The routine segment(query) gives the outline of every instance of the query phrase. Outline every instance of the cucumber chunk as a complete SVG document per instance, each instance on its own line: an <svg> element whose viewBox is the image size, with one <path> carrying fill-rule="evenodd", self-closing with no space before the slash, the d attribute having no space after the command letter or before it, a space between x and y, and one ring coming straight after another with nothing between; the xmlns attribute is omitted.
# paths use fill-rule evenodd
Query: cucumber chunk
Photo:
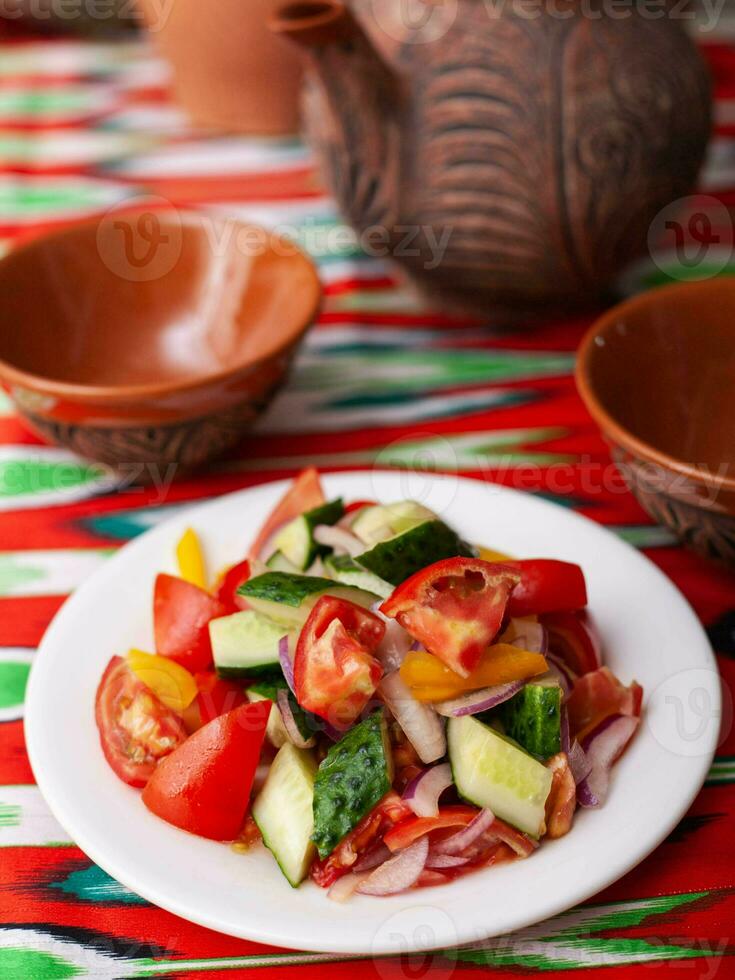
<svg viewBox="0 0 735 980"><path fill-rule="evenodd" d="M314 528L320 525L333 525L344 515L343 499L339 498L306 512L288 523L275 537L274 546L298 570L307 569L318 555L328 553L329 549L316 543L313 534Z"/></svg>
<svg viewBox="0 0 735 980"><path fill-rule="evenodd" d="M371 549L356 557L356 562L381 579L395 586L399 585L417 571L442 559L463 555L468 556L472 554L470 547L451 529L440 520L430 520L419 524L387 540L378 543Z"/></svg>
<svg viewBox="0 0 735 980"><path fill-rule="evenodd" d="M275 551L267 560L266 565L270 570L285 572L293 574L299 574L301 570L295 565L287 559L283 552L279 551Z"/></svg>
<svg viewBox="0 0 735 980"><path fill-rule="evenodd" d="M437 515L419 503L409 500L383 505L375 505L363 508L357 514L351 524L351 532L367 545L372 545L406 531L418 524L435 519Z"/></svg>
<svg viewBox="0 0 735 980"><path fill-rule="evenodd" d="M307 740L324 729L324 723L322 719L302 708L288 686L282 674L275 678L264 678L249 686L247 692L248 698L259 699L267 698L277 704L278 692L282 689L288 691L289 705L296 725L303 739ZM279 708L275 707L269 717L269 725L271 719L277 716L285 730Z"/></svg>
<svg viewBox="0 0 735 980"><path fill-rule="evenodd" d="M287 630L300 631L317 600L323 595L330 595L348 600L367 609L380 597L363 590L340 584L326 578L271 571L251 579L241 586L237 593L246 598L251 609L278 623Z"/></svg>
<svg viewBox="0 0 735 980"><path fill-rule="evenodd" d="M249 676L265 667L279 666L279 642L286 632L283 626L252 610L246 610L212 620L208 625L215 668L219 676L231 678Z"/></svg>
<svg viewBox="0 0 735 980"><path fill-rule="evenodd" d="M392 781L392 758L385 719L381 709L354 727L337 743L331 747L318 769L314 792L314 828L312 837L321 858L327 857L339 843L380 800L390 789Z"/></svg>
<svg viewBox="0 0 735 980"><path fill-rule="evenodd" d="M382 598L387 598L393 590L393 586L369 572L348 555L330 556L325 559L325 567L328 575L340 582L374 594Z"/></svg>
<svg viewBox="0 0 735 980"><path fill-rule="evenodd" d="M308 750L298 749L288 742L280 748L270 768L264 784L252 807L252 815L263 837L264 843L272 852L281 870L292 887L297 887L306 876L314 856L314 845L311 840L313 825L313 805L316 764L312 755Z"/></svg>
<svg viewBox="0 0 735 980"><path fill-rule="evenodd" d="M269 715L266 727L266 739L277 749L290 741L280 712L274 703ZM270 700L275 701L275 697L271 697L262 693L255 687L247 688L246 695L251 703L264 700Z"/></svg>
<svg viewBox="0 0 735 980"><path fill-rule="evenodd" d="M543 830L545 803L551 787L552 772L515 744L472 716L449 719L447 732L449 756L454 780L460 795L469 802L481 807L489 807L499 818L537 839Z"/></svg>
<svg viewBox="0 0 735 980"><path fill-rule="evenodd" d="M543 759L547 759L561 751L561 713L562 693L560 685L529 684L497 709L503 724L506 734L528 752Z"/></svg>

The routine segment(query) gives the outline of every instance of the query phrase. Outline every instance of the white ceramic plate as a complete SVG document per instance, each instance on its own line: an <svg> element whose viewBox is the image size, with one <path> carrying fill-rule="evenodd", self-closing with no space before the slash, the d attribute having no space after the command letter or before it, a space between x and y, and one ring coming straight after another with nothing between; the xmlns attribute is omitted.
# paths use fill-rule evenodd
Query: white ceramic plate
<svg viewBox="0 0 735 980"><path fill-rule="evenodd" d="M449 885L385 898L358 896L342 906L310 883L291 889L264 848L239 856L228 847L181 832L147 812L137 792L118 781L102 757L93 716L94 693L109 656L134 646L151 647L151 600L154 577L159 570L174 571L174 545L185 527L192 524L201 535L212 570L238 559L286 484L275 483L235 493L186 511L127 545L68 600L45 635L32 670L27 697L26 736L35 777L55 816L85 852L115 878L151 902L196 923L235 936L286 947L342 953L380 954L468 943L523 927L573 906L619 878L658 845L685 813L705 778L717 740L720 691L716 665L701 626L679 592L649 561L594 523L531 496L468 480L391 472L334 474L324 478L328 495L393 501L412 495L437 511L468 539L523 557L557 557L579 562L586 571L592 611L603 638L607 663L626 683L635 676L645 687L644 722L628 751L616 767L609 799L602 809L579 812L571 833L560 841L546 842L531 858L469 876Z"/></svg>

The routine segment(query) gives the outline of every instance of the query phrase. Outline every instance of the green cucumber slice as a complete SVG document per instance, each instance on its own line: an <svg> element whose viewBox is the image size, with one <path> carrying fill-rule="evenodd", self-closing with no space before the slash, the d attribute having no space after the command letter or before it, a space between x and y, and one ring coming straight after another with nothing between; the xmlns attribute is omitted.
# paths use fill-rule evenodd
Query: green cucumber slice
<svg viewBox="0 0 735 980"><path fill-rule="evenodd" d="M544 808L551 786L552 772L515 744L472 716L449 719L447 730L449 756L454 780L460 795L469 802L481 807L488 807L500 818L530 836L538 839L544 825Z"/></svg>
<svg viewBox="0 0 735 980"><path fill-rule="evenodd" d="M561 751L561 715L562 691L558 683L553 685L530 683L497 709L503 724L505 733L528 752L543 759L547 759ZM484 720L482 715L478 715L479 720Z"/></svg>
<svg viewBox="0 0 735 980"><path fill-rule="evenodd" d="M318 525L333 525L344 515L344 507L342 499L338 499L324 504L303 514L289 522L274 538L274 547L284 555L286 559L294 565L297 570L306 570L318 555L328 553L329 549L319 545L314 539L313 532Z"/></svg>
<svg viewBox="0 0 735 980"><path fill-rule="evenodd" d="M385 541L380 542L371 549L356 557L355 561L377 577L395 586L400 584L416 572L442 559L463 555L469 557L472 553L471 548L451 529L440 520L430 520L417 525Z"/></svg>
<svg viewBox="0 0 735 980"><path fill-rule="evenodd" d="M283 626L250 609L212 620L209 624L209 631L215 668L219 676L231 678L252 676L253 672L266 667L272 668L279 665L279 642L286 632Z"/></svg>
<svg viewBox="0 0 735 980"><path fill-rule="evenodd" d="M367 609L380 597L363 590L340 584L326 578L277 572L268 572L249 580L239 588L238 593L245 597L250 607L262 615L278 623L287 630L300 630L317 600L323 595L330 595L348 600Z"/></svg>
<svg viewBox="0 0 735 980"><path fill-rule="evenodd" d="M270 768L264 784L252 806L252 815L263 837L264 843L272 852L281 870L292 887L297 887L306 876L314 856L314 845L311 840L313 828L313 805L316 762L310 752L286 743L279 750Z"/></svg>
<svg viewBox="0 0 735 980"><path fill-rule="evenodd" d="M367 545L373 545L394 536L428 520L436 519L436 514L415 501L406 500L384 505L375 505L366 507L358 511L350 527L352 533Z"/></svg>
<svg viewBox="0 0 735 980"><path fill-rule="evenodd" d="M351 557L347 555L340 556L330 556L325 559L325 567L328 574L334 579L344 584L349 585L374 594L382 598L387 598L393 590L393 586L368 571L360 565Z"/></svg>
<svg viewBox="0 0 735 980"><path fill-rule="evenodd" d="M392 781L392 758L384 715L381 709L354 727L337 743L331 747L318 769L314 790L314 828L312 837L321 858L327 857L337 845L381 799L390 789Z"/></svg>
<svg viewBox="0 0 735 980"><path fill-rule="evenodd" d="M287 690L290 708L297 727L303 739L307 740L317 733L323 731L324 725L323 720L302 708L289 688L285 678L282 674L276 678L264 678L249 686L246 693L250 699L251 694L260 699L266 698L276 703L279 691L283 689ZM276 707L269 717L269 722L276 714L283 724L280 711Z"/></svg>

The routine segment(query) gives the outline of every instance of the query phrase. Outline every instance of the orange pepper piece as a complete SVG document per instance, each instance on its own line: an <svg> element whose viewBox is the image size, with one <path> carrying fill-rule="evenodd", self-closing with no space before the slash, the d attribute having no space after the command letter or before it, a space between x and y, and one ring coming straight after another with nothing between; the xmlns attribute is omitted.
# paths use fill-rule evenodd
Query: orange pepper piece
<svg viewBox="0 0 735 980"><path fill-rule="evenodd" d="M451 699L470 691L518 680L525 680L548 671L547 662L541 654L533 653L505 643L498 643L490 647L483 655L478 665L465 679L447 667L436 657L423 650L407 652L400 670L401 678L409 687L414 697L420 701L435 701Z"/></svg>

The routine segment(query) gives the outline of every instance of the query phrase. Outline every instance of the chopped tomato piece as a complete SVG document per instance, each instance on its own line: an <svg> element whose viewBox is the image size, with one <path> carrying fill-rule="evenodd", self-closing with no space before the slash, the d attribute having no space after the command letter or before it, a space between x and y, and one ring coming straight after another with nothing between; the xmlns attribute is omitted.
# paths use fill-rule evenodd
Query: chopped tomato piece
<svg viewBox="0 0 735 980"><path fill-rule="evenodd" d="M300 633L294 660L294 681L296 698L302 707L340 727L347 725L357 717L371 698L382 675L382 666L373 655L385 632L385 623L374 614L350 602L324 595L317 601Z"/></svg>
<svg viewBox="0 0 735 980"><path fill-rule="evenodd" d="M311 876L317 885L327 888L336 880L350 870L360 856L379 840L383 833L412 813L410 809L395 792L390 791L356 826L340 843L326 859L316 860L311 867Z"/></svg>
<svg viewBox="0 0 735 980"><path fill-rule="evenodd" d="M548 671L548 664L541 654L529 652L509 644L500 643L492 646L484 652L475 668L464 678L448 668L436 657L422 650L407 652L400 669L401 677L408 686L416 699L422 701L437 701L451 699L467 692L516 680L524 680Z"/></svg>
<svg viewBox="0 0 735 980"><path fill-rule="evenodd" d="M564 836L571 828L576 807L576 785L565 753L560 753L547 760L546 765L553 773L551 789L547 798L545 811L546 835L550 838L554 839Z"/></svg>
<svg viewBox="0 0 735 980"><path fill-rule="evenodd" d="M210 721L246 703L247 699L242 685L234 681L225 680L212 671L196 673L195 678L198 693L184 715L185 724L189 732L195 731Z"/></svg>
<svg viewBox="0 0 735 980"><path fill-rule="evenodd" d="M496 636L502 624L511 590L519 583L519 573L512 565L486 562L480 559L456 557L438 562L416 573L399 586L381 606L381 612L396 619L412 636L456 673L465 678L476 667L483 653Z"/></svg>
<svg viewBox="0 0 735 980"><path fill-rule="evenodd" d="M580 675L596 670L602 663L599 639L585 612L560 612L548 613L540 617L540 621L548 631L550 650L562 659L573 672Z"/></svg>
<svg viewBox="0 0 735 980"><path fill-rule="evenodd" d="M251 568L250 561L246 559L230 567L223 575L217 589L217 599L228 612L232 613L249 608L245 597L238 595L237 590L251 577Z"/></svg>
<svg viewBox="0 0 735 980"><path fill-rule="evenodd" d="M487 832L488 836L506 845L520 857L527 857L539 846L537 842L525 834L517 830L496 816Z"/></svg>
<svg viewBox="0 0 735 980"><path fill-rule="evenodd" d="M159 574L156 579L154 593L154 627L156 652L162 656L169 657L193 673L208 669L212 663L212 653L208 625L212 619L225 615L227 611L220 602L208 593L187 581L167 574Z"/></svg>
<svg viewBox="0 0 735 980"><path fill-rule="evenodd" d="M356 500L345 505L344 510L345 515L354 513L357 511L371 506L375 506L375 501L367 500Z"/></svg>
<svg viewBox="0 0 735 980"><path fill-rule="evenodd" d="M260 558L269 541L279 528L306 511L314 509L325 502L325 498L317 469L310 467L301 472L269 515L249 551L249 558Z"/></svg>
<svg viewBox="0 0 735 980"><path fill-rule="evenodd" d="M441 807L438 815L434 817L421 817L413 816L401 822L385 834L384 841L391 851L401 850L426 834L450 828L457 828L468 825L480 811L477 808L463 805Z"/></svg>
<svg viewBox="0 0 735 980"><path fill-rule="evenodd" d="M123 658L113 656L104 672L96 694L95 714L102 750L109 764L118 777L132 786L143 787L154 772L158 763L186 739L187 735L182 721L174 711L164 705L159 699L132 671Z"/></svg>
<svg viewBox="0 0 735 980"><path fill-rule="evenodd" d="M241 830L248 810L250 793L272 704L265 700L243 706L213 720L191 736L159 765L143 791L142 799L146 806L159 817L186 831L215 840L234 840Z"/></svg>
<svg viewBox="0 0 735 980"><path fill-rule="evenodd" d="M643 689L635 680L627 687L605 666L581 676L576 682L567 702L571 734L581 741L585 734L613 713L639 717L641 712Z"/></svg>
<svg viewBox="0 0 735 980"><path fill-rule="evenodd" d="M508 603L508 611L511 616L521 616L559 611L567 611L580 609L587 605L587 594L584 573L579 565L562 561L541 559L519 561L515 563L520 569L521 579L513 590Z"/></svg>

